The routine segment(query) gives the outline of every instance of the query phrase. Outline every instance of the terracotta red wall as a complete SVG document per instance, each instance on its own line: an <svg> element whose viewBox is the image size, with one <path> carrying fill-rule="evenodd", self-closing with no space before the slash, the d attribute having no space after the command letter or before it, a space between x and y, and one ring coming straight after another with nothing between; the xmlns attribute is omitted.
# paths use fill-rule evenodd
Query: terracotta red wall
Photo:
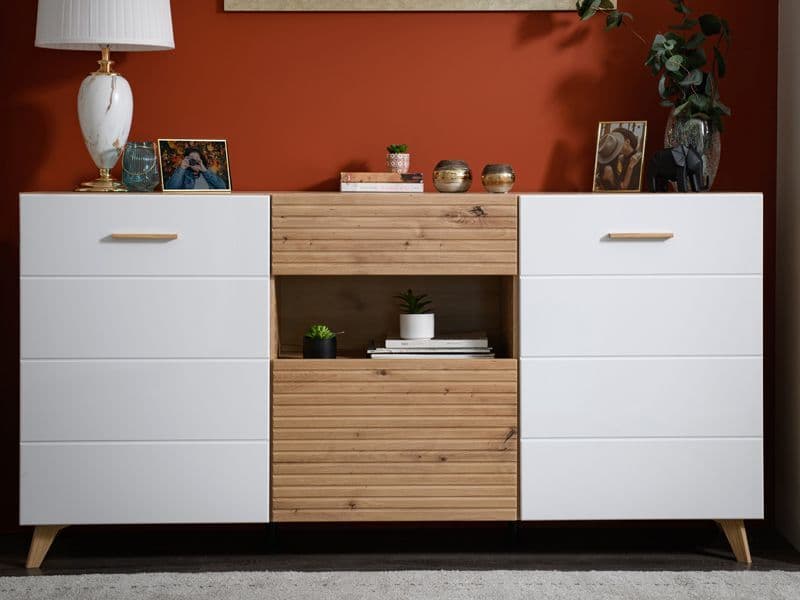
<svg viewBox="0 0 800 600"><path fill-rule="evenodd" d="M644 119L650 122L649 150L657 148L667 113L659 105L654 80L642 66L647 50L627 31L604 33L601 21L580 24L572 13L224 13L221 0L172 0L176 51L117 55L117 68L134 86L135 108L131 139L166 137L211 137L228 139L234 190L334 190L340 169L382 168L383 148L387 143L410 143L414 167L428 174L438 159L464 158L478 171L485 162L511 162L518 172L518 191L588 191L591 183L596 126L599 120ZM76 116L75 95L82 78L96 66L93 53L34 49L36 1L5 2L0 40L3 152L0 200L0 313L3 325L0 352L0 528L13 528L17 521L18 367L18 192L35 190L67 190L94 171L82 142ZM716 189L765 191L767 198L767 270L772 273L776 129L777 0L749 2L693 0L698 10L718 12L729 19L734 35L729 77L721 90L735 113L724 136L723 162ZM636 14L635 28L649 39L677 17L667 0L622 0L623 8ZM771 307L771 280L767 285L767 307ZM771 324L766 345L771 349Z"/></svg>

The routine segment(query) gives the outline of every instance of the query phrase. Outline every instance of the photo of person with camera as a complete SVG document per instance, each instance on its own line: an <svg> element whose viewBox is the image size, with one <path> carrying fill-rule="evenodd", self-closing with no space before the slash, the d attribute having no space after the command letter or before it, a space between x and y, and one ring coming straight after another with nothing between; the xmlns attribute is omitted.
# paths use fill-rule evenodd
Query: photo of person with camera
<svg viewBox="0 0 800 600"><path fill-rule="evenodd" d="M163 191L181 190L202 191L230 191L230 180L227 171L227 149L224 141L199 141L159 140L161 154Z"/></svg>

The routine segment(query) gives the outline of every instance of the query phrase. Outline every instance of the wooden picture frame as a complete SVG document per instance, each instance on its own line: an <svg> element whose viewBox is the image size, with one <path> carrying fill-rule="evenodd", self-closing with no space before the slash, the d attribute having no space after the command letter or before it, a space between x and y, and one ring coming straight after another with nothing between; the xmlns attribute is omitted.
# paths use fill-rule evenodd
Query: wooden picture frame
<svg viewBox="0 0 800 600"><path fill-rule="evenodd" d="M210 193L228 193L232 191L232 184L230 174L230 165L226 140L210 139L160 138L157 142L162 191L173 193L197 192ZM202 186L191 182L192 178L179 176L171 182L173 174L180 170L187 174L191 168L195 173L195 178ZM198 173L194 166L183 167L180 163L183 158L197 166L201 163L202 173ZM191 156L185 153L191 151ZM187 187L192 184L196 187Z"/></svg>
<svg viewBox="0 0 800 600"><path fill-rule="evenodd" d="M644 161L647 136L647 121L635 121L607 121L599 123L598 128L593 184L593 192L626 192L633 193L641 191L645 166Z"/></svg>
<svg viewBox="0 0 800 600"><path fill-rule="evenodd" d="M224 0L224 11L233 11L314 12L314 11L347 12L374 11L378 12L389 11L423 11L427 12L442 11L575 11L575 0Z"/></svg>

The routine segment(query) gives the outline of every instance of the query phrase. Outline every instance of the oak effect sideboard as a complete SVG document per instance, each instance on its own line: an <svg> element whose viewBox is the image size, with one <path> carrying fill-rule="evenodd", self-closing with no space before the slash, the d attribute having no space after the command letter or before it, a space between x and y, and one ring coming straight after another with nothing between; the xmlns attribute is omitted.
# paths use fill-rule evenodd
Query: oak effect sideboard
<svg viewBox="0 0 800 600"><path fill-rule="evenodd" d="M763 519L762 282L762 198L760 194L651 195L250 193L246 194L21 194L21 432L20 523L36 526L27 565L38 568L61 527L80 524L404 521L540 521L707 519L719 522L738 560L751 561L743 519ZM490 360L414 359L369 360L365 348L396 327L395 292L410 288L426 291L435 302L437 331L486 331L497 357ZM301 359L301 334L311 322L325 322L341 332L337 360Z"/></svg>

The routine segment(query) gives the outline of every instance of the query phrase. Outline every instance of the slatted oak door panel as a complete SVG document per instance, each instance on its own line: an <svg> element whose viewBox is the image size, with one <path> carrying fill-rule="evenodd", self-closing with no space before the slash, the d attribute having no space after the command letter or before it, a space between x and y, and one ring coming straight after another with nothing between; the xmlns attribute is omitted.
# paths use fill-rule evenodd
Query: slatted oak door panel
<svg viewBox="0 0 800 600"><path fill-rule="evenodd" d="M516 520L517 516L517 366L514 360L311 360L273 360L272 465L272 510L274 521L379 521Z"/></svg>
<svg viewBox="0 0 800 600"><path fill-rule="evenodd" d="M517 196L484 194L392 194L352 193L332 194L298 193L273 195L272 200L272 259L274 275L370 275L393 274L440 275L517 275Z"/></svg>

